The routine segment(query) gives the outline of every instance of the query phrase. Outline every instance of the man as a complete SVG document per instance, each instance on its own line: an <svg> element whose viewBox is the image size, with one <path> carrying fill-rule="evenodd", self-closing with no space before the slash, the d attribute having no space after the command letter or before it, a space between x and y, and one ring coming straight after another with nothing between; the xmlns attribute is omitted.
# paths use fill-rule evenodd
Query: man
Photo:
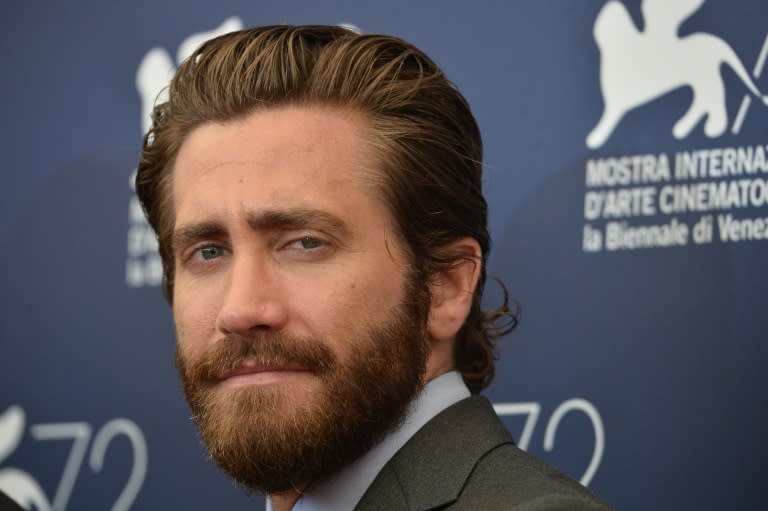
<svg viewBox="0 0 768 511"><path fill-rule="evenodd" d="M494 369L494 340L515 324L507 304L489 313L480 308L489 243L486 204L481 192L482 151L479 130L464 99L426 55L398 38L359 35L341 28L275 26L236 32L209 41L180 66L169 88L169 100L155 109L136 177L137 194L158 237L164 268L164 289L172 306L177 329L177 363L194 417L213 460L245 488L267 493L273 510L516 509L605 509L585 488L517 449L488 402L477 395L491 380Z"/></svg>

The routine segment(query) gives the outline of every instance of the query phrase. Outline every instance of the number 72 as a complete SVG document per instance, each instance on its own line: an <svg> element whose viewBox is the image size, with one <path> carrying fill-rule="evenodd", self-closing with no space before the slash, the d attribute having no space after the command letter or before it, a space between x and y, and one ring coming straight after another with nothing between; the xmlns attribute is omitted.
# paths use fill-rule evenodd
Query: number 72
<svg viewBox="0 0 768 511"><path fill-rule="evenodd" d="M546 426L544 438L544 450L550 452L554 447L556 433L563 416L572 411L580 411L586 414L590 420L595 434L595 442L592 457L588 466L579 481L582 485L587 486L592 480L601 462L605 447L605 433L602 420L596 408L589 402L580 398L572 398L559 405L552 414ZM520 448L527 451L541 411L541 404L534 402L525 402L521 403L498 403L493 405L498 416L528 415L518 442Z"/></svg>

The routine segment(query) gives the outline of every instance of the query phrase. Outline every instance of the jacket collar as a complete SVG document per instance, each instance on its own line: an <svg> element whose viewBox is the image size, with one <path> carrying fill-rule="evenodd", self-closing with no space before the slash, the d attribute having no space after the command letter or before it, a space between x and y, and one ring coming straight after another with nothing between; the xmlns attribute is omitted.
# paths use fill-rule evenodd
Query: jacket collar
<svg viewBox="0 0 768 511"><path fill-rule="evenodd" d="M437 415L415 434L385 466L368 489L358 505L355 511L372 511L398 509L408 509L412 511L425 511L449 504L457 499L465 483L478 461L488 452L501 444L514 443L511 435L502 424L488 400L481 396L473 396L457 403Z"/></svg>

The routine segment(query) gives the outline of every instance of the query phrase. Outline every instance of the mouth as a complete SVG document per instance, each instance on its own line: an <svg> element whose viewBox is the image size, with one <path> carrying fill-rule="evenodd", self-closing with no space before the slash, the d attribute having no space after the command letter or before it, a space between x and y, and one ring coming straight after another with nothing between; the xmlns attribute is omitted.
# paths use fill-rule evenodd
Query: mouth
<svg viewBox="0 0 768 511"><path fill-rule="evenodd" d="M309 374L310 371L300 366L291 364L260 364L253 361L244 361L232 370L224 374L220 381L223 386L231 388L239 388L253 386L260 386L274 384L284 382L295 377Z"/></svg>

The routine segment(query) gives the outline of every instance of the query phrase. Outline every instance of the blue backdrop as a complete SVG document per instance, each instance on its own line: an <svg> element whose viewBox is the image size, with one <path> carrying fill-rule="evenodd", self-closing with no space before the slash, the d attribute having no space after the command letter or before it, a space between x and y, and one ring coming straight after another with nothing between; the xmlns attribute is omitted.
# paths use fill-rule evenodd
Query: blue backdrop
<svg viewBox="0 0 768 511"><path fill-rule="evenodd" d="M44 3L14 2L4 5L0 31L3 177L0 207L0 487L33 509L262 509L263 498L245 494L207 462L182 396L173 364L174 337L170 312L159 291L159 260L130 186L146 121L143 115L180 59L212 32L259 24L290 23L352 24L362 31L399 35L431 54L468 98L483 132L486 149L486 186L494 244L489 271L503 280L523 308L521 327L502 342L498 378L486 393L523 447L574 476L620 509L759 509L763 500L765 445L759 436L768 426L766 362L768 227L768 107L760 96L768 93L768 7L763 0L675 0L465 2L392 0L388 2L240 0L112 3L80 0ZM500 294L490 283L489 304Z"/></svg>

